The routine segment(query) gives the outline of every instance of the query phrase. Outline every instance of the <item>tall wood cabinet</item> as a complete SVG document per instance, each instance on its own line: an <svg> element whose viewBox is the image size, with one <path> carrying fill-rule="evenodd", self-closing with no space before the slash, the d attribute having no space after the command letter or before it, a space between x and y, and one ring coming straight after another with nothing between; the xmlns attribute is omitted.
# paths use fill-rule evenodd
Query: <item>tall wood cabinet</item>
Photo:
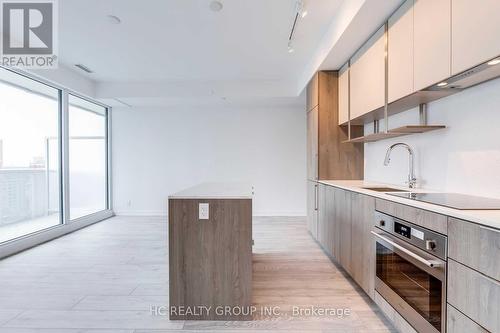
<svg viewBox="0 0 500 333"><path fill-rule="evenodd" d="M363 179L364 173L364 146L360 144L347 144L342 142L348 139L347 128L338 126L338 113L339 99L338 72L329 71L327 72L318 72L309 83L307 90L307 163L308 168L307 175L309 180L336 180ZM362 127L353 127L353 135L362 135Z"/></svg>
<svg viewBox="0 0 500 333"><path fill-rule="evenodd" d="M318 158L319 130L318 126L319 114L318 108L317 106L311 110L307 112L307 178L310 180L318 180Z"/></svg>

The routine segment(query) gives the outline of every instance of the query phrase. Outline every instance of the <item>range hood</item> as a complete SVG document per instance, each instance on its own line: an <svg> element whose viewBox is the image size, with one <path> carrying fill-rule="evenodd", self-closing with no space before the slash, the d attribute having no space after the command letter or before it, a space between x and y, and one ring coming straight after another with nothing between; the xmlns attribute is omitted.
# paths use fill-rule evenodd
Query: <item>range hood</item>
<svg viewBox="0 0 500 333"><path fill-rule="evenodd" d="M454 90L462 90L499 77L500 77L500 57L496 58L481 64L463 72L453 76L448 79L426 89L423 91L440 91L453 89Z"/></svg>

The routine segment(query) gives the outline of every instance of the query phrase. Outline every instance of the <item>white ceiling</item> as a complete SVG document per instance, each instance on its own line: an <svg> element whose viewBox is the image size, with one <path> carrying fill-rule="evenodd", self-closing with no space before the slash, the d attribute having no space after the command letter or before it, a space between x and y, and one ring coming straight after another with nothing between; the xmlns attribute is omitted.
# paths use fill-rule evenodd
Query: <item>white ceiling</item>
<svg viewBox="0 0 500 333"><path fill-rule="evenodd" d="M116 99L134 106L163 106L184 103L202 104L211 103L250 102L265 103L266 99L278 104L303 102L303 95L297 98L314 72L319 69L338 69L348 58L397 7L403 0L359 0L304 0L308 15L298 23L294 40L295 53L288 53L287 43L294 17L296 0L220 0L225 5L221 12L209 11L210 0L59 0L60 34L59 54L62 67L61 73L45 73L50 77L67 77L67 67L76 75L69 81L82 83L80 79L86 77L85 87L97 98L113 106L123 106ZM117 15L123 23L114 26L107 20L106 15ZM86 74L73 66L80 63L93 70L94 74Z"/></svg>
<svg viewBox="0 0 500 333"><path fill-rule="evenodd" d="M289 54L286 49L295 7L295 0L225 0L222 12L209 11L209 0L65 0L60 2L60 59L66 65L71 66L81 62L96 72L88 77L96 81L129 82L151 82L261 80L294 78L307 62L318 44L342 0L306 0L308 16L298 24L296 38L296 52ZM110 24L105 17L110 14L118 16L123 22L118 25Z"/></svg>

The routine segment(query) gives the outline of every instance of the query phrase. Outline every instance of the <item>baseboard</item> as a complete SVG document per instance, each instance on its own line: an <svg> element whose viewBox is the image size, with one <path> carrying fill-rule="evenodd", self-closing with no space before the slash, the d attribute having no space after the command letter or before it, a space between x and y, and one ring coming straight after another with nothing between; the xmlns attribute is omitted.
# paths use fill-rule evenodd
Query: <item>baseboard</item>
<svg viewBox="0 0 500 333"><path fill-rule="evenodd" d="M167 216L167 212L165 211L122 211L118 210L117 212L115 209L115 215L118 216L136 216L141 217L162 216Z"/></svg>
<svg viewBox="0 0 500 333"><path fill-rule="evenodd" d="M256 211L258 212L254 212L253 216L260 217L307 217L306 212L262 212Z"/></svg>

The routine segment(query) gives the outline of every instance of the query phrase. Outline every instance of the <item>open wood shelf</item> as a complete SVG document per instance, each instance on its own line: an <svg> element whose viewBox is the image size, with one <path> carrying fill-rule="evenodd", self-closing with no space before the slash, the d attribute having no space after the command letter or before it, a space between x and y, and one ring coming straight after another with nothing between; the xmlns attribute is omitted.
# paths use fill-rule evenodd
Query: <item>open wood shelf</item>
<svg viewBox="0 0 500 333"><path fill-rule="evenodd" d="M406 125L408 126L404 126L389 130L390 133L415 134L418 133L423 133L435 130L447 128L446 127L445 125Z"/></svg>
<svg viewBox="0 0 500 333"><path fill-rule="evenodd" d="M427 132L435 130L447 128L443 125L408 125L404 126L389 130L388 133L383 132L379 133L375 133L364 136L353 138L350 140L344 141L344 143L359 143L374 142L382 140L408 135Z"/></svg>

